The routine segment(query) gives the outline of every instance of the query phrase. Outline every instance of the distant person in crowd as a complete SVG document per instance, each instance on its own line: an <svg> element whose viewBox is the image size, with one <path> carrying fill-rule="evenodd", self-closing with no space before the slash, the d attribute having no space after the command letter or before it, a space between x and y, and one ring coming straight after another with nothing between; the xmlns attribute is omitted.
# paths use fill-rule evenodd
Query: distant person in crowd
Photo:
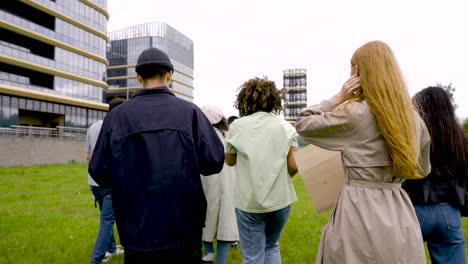
<svg viewBox="0 0 468 264"><path fill-rule="evenodd" d="M424 241L427 241L427 245L430 255L433 264L454 263L466 263L466 248L463 230L461 208L465 208L464 215L467 216L466 208L468 207L467 173L468 157L468 140L456 118L453 106L447 94L443 89L435 87L429 87L417 93L413 98L413 103L428 128L431 139L430 157L432 170L428 177L420 180L409 180L404 182L403 187L408 193L414 205L419 220Z"/></svg>
<svg viewBox="0 0 468 264"><path fill-rule="evenodd" d="M224 163L223 145L208 119L196 105L177 97L167 88L173 75L174 68L167 54L156 48L150 48L143 51L137 60L136 70L137 78L144 88L137 90L127 102L108 114L104 120L98 141L90 164L89 171L93 179L101 186L111 188L116 222L121 242L125 249L125 263L184 263L189 264L201 262L202 231L205 221L207 207L200 176L220 173Z"/></svg>
<svg viewBox="0 0 468 264"><path fill-rule="evenodd" d="M426 127L413 108L405 81L393 52L388 45L380 41L372 41L358 48L351 58L351 78L345 82L340 92L329 99L305 109L297 118L296 130L309 142L325 149L341 152L346 180L330 219L323 231L317 255L316 263L338 263L421 264L426 262L422 236L415 212L407 193L401 188L401 183L406 179L424 178L430 171L430 138Z"/></svg>
<svg viewBox="0 0 468 264"><path fill-rule="evenodd" d="M227 127L229 131L229 126L232 125L230 124L239 118L238 116L230 116L229 118L228 116L227 123ZM238 248L238 241L235 241L231 243L231 246L234 248ZM236 225L236 229L237 227L237 223L235 223Z"/></svg>
<svg viewBox="0 0 468 264"><path fill-rule="evenodd" d="M238 119L238 117L236 116L230 116L227 121L228 126L232 124L231 123Z"/></svg>
<svg viewBox="0 0 468 264"><path fill-rule="evenodd" d="M282 118L273 114L281 111L281 95L274 82L264 78L254 78L244 83L241 87L235 104L240 113L241 118L233 122L230 126L226 142L226 163L230 166L235 166L236 175L235 192L235 198L236 214L240 238L240 245L244 263L249 264L266 263L281 263L281 259L278 241L289 216L291 205L297 199L291 177L296 174L297 169L293 154L297 149L297 134L294 128Z"/></svg>
<svg viewBox="0 0 468 264"><path fill-rule="evenodd" d="M112 255L117 254L122 254L123 250L116 246L113 229L115 220L114 215L110 188L100 187L88 174L88 182L96 202L99 204L100 214L100 226L98 236L94 248L91 264L100 264L109 260ZM103 121L99 120L91 125L87 131L86 152L86 156L88 163L89 163L99 135ZM126 100L119 98L114 98L109 104L109 112L117 106L125 102Z"/></svg>
<svg viewBox="0 0 468 264"><path fill-rule="evenodd" d="M227 260L229 249L229 245L235 241L239 241L239 237L235 213L234 200L234 195L235 173L233 168L225 165L219 174L208 177L203 177L202 182L208 206L206 216L205 227L203 230L203 243L206 255L203 259L204 262L213 262L214 258L214 249L213 242L215 238L217 242L216 259L216 264L225 264ZM208 105L201 108L214 128L223 145L225 145L225 134L228 129L227 123L221 110L217 106Z"/></svg>

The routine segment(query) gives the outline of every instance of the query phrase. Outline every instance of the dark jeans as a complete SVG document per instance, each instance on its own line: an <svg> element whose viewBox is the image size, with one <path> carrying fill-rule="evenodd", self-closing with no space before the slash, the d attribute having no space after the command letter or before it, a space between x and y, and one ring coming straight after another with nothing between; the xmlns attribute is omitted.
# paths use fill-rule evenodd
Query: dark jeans
<svg viewBox="0 0 468 264"><path fill-rule="evenodd" d="M440 204L426 205L414 205L421 228L424 241L427 241L427 244L431 259L433 264L466 264L466 251L460 211L456 208L447 203L438 203Z"/></svg>
<svg viewBox="0 0 468 264"><path fill-rule="evenodd" d="M187 242L183 245L178 247L164 250L147 252L143 251L133 251L126 248L125 251L124 264L164 264L168 263L181 264L198 264L202 263L202 255L201 244L202 238L200 229L200 234L197 238Z"/></svg>
<svg viewBox="0 0 468 264"><path fill-rule="evenodd" d="M94 247L92 261L91 259L91 264L101 264L106 252L112 253L116 251L116 245L113 231L113 227L115 222L111 194L111 189L107 188L103 188L95 186L90 186L93 194L95 198L99 205L100 211L100 226L98 236Z"/></svg>

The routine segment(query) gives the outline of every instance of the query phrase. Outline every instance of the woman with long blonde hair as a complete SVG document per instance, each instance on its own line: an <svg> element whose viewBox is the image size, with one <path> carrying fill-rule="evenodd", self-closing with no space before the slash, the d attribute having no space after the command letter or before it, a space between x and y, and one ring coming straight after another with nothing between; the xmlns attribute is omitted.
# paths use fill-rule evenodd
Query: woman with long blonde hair
<svg viewBox="0 0 468 264"><path fill-rule="evenodd" d="M408 93L406 84L395 57L389 46L382 41L372 41L357 49L351 59L351 78L344 83L341 91L330 99L308 108L298 116L296 126L298 133L311 143L320 147L341 152L346 180L330 219L323 230L316 263L345 263L414 264L425 263L425 255L421 232L415 212L407 193L401 188L401 183L406 179L415 179L425 177L430 171L429 151L430 147L430 138L426 127L414 110Z"/></svg>

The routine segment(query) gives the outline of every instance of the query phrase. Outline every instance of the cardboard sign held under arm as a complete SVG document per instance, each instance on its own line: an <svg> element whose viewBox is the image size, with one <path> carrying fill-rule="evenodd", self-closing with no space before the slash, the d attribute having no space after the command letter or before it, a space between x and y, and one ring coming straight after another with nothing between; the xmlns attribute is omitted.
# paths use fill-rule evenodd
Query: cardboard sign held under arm
<svg viewBox="0 0 468 264"><path fill-rule="evenodd" d="M308 145L295 153L295 159L300 175L318 213L326 211L333 208L338 198L340 192L345 182L344 172L340 152L336 151L329 151L313 145Z"/></svg>

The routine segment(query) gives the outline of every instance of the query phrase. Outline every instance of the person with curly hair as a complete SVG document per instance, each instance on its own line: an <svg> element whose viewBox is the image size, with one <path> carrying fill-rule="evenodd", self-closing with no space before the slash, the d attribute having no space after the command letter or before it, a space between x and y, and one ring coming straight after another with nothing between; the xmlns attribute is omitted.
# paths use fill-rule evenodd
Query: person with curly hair
<svg viewBox="0 0 468 264"><path fill-rule="evenodd" d="M230 166L235 166L236 178L234 199L242 253L244 263L248 264L261 263L281 263L281 259L278 241L289 216L291 204L297 200L291 177L297 173L297 167L293 155L298 146L297 134L293 126L275 114L281 112L281 94L274 82L264 78L254 78L244 83L240 88L235 105L241 116L230 125L226 141L226 163Z"/></svg>

